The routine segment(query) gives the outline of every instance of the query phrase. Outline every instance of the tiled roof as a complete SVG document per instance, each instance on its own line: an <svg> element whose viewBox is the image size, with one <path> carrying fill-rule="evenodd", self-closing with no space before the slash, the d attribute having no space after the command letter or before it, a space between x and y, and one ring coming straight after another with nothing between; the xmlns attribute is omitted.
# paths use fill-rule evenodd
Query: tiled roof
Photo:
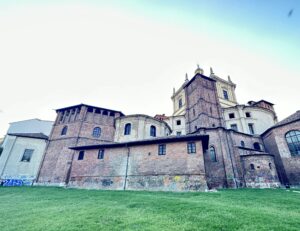
<svg viewBox="0 0 300 231"><path fill-rule="evenodd" d="M300 110L297 111L293 114L284 119L273 126L281 126L295 121L300 120Z"/></svg>

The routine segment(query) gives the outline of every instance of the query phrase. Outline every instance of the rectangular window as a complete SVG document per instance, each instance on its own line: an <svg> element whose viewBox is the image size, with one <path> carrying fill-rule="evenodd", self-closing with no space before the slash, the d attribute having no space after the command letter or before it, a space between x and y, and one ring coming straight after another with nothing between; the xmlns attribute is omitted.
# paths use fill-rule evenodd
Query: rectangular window
<svg viewBox="0 0 300 231"><path fill-rule="evenodd" d="M187 143L187 148L188 154L195 153L196 153L196 143L194 142L191 142Z"/></svg>
<svg viewBox="0 0 300 231"><path fill-rule="evenodd" d="M98 152L98 159L104 159L104 149L100 149Z"/></svg>
<svg viewBox="0 0 300 231"><path fill-rule="evenodd" d="M178 104L179 110L182 106L182 98L180 98L178 102Z"/></svg>
<svg viewBox="0 0 300 231"><path fill-rule="evenodd" d="M181 136L182 133L179 131L177 131L176 134L177 136Z"/></svg>
<svg viewBox="0 0 300 231"><path fill-rule="evenodd" d="M233 113L229 113L229 118L231 119L235 118L235 114Z"/></svg>
<svg viewBox="0 0 300 231"><path fill-rule="evenodd" d="M246 112L245 114L247 118L251 117L251 116L250 112Z"/></svg>
<svg viewBox="0 0 300 231"><path fill-rule="evenodd" d="M250 134L255 134L254 129L254 125L251 123L248 124Z"/></svg>
<svg viewBox="0 0 300 231"><path fill-rule="evenodd" d="M181 120L177 120L176 123L177 125L181 125Z"/></svg>
<svg viewBox="0 0 300 231"><path fill-rule="evenodd" d="M25 149L21 160L23 162L30 162L30 160L34 151L34 149Z"/></svg>
<svg viewBox="0 0 300 231"><path fill-rule="evenodd" d="M78 156L78 160L83 160L84 158L84 151L80 151Z"/></svg>
<svg viewBox="0 0 300 231"><path fill-rule="evenodd" d="M224 99L229 100L228 94L227 90L223 90L223 93Z"/></svg>
<svg viewBox="0 0 300 231"><path fill-rule="evenodd" d="M159 145L158 146L158 155L166 155L166 144L161 144Z"/></svg>
<svg viewBox="0 0 300 231"><path fill-rule="evenodd" d="M231 124L230 126L232 130L238 131L238 129L237 124Z"/></svg>

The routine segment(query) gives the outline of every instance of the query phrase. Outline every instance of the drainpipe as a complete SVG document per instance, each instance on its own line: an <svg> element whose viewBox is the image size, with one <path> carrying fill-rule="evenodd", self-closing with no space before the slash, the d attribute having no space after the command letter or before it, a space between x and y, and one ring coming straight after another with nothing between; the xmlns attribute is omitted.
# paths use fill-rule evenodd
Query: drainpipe
<svg viewBox="0 0 300 231"><path fill-rule="evenodd" d="M127 156L126 167L125 174L124 185L123 189L125 192L127 184L128 172L129 158L130 153L130 149L127 145L126 143L125 147L127 148Z"/></svg>
<svg viewBox="0 0 300 231"><path fill-rule="evenodd" d="M228 136L227 132L225 133L226 137L227 143L229 154L231 165L233 171L234 181L236 188L238 188L238 185L236 179L237 175L236 177L236 172L234 166L232 156L232 151L230 147L231 144L233 147L233 143L232 139L229 140L232 142L229 144ZM230 139L231 137L231 135L230 133Z"/></svg>

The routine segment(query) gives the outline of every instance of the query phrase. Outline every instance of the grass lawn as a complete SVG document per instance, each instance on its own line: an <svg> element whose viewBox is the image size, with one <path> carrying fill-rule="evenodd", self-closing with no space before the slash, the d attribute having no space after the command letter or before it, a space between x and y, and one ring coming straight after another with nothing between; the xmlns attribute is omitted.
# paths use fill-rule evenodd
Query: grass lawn
<svg viewBox="0 0 300 231"><path fill-rule="evenodd" d="M277 189L253 189L223 190L218 192L200 193L145 192L137 191L108 191L86 190L45 187L0 187L0 230L81 230L205 230L300 230L300 191Z"/></svg>

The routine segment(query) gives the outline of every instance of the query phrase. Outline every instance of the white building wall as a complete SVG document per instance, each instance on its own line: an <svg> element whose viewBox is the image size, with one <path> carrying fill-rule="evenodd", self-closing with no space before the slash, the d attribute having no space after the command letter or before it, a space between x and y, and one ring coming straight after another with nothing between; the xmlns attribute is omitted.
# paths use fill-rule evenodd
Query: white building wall
<svg viewBox="0 0 300 231"><path fill-rule="evenodd" d="M168 123L162 122L164 121L157 120L149 116L143 115L132 115L128 116L122 117L116 119L115 122L115 127L116 127L114 139L115 142L125 142L138 140L149 139L155 138L151 136L150 135L150 129L151 125L155 126L156 128L156 137L162 137L167 136L171 134L171 131L167 124ZM124 130L127 123L131 123L131 131L129 135L124 135Z"/></svg>
<svg viewBox="0 0 300 231"><path fill-rule="evenodd" d="M254 130L254 134L258 134L257 135L261 134L276 123L276 118L273 112L263 108L246 106L242 105L239 105L239 106L227 108L224 108L223 111L226 127L226 128L230 129L232 124L236 124L239 132L242 132L247 134L251 134L248 124L253 124ZM235 117L236 118L230 119L229 116L230 113L234 113ZM251 117L246 117L246 112L250 113Z"/></svg>
<svg viewBox="0 0 300 231"><path fill-rule="evenodd" d="M8 134L11 133L42 133L45 135L49 136L52 128L53 122L51 121L46 121L38 119L29 119L31 120L27 120L16 122L14 122L10 123L10 126L7 132Z"/></svg>
<svg viewBox="0 0 300 231"><path fill-rule="evenodd" d="M43 139L29 138L22 137L8 136L7 142L10 144L6 145L4 151L0 157L1 167L0 166L1 172L1 179L19 179L25 182L31 182L36 178L46 145L47 141ZM29 162L22 162L21 160L23 156L25 149L34 149L33 153Z"/></svg>
<svg viewBox="0 0 300 231"><path fill-rule="evenodd" d="M16 140L16 136L12 136L6 135L6 136L2 145L3 149L3 151L0 157L0 178L2 175L3 169L9 156L12 149L14 145Z"/></svg>
<svg viewBox="0 0 300 231"><path fill-rule="evenodd" d="M171 135L177 135L178 131L179 133L180 131L181 135L186 135L186 130L185 117L184 115L180 115L178 116L170 116L168 119L164 120L167 124L171 127L172 131ZM177 121L180 120L181 125L177 125Z"/></svg>

